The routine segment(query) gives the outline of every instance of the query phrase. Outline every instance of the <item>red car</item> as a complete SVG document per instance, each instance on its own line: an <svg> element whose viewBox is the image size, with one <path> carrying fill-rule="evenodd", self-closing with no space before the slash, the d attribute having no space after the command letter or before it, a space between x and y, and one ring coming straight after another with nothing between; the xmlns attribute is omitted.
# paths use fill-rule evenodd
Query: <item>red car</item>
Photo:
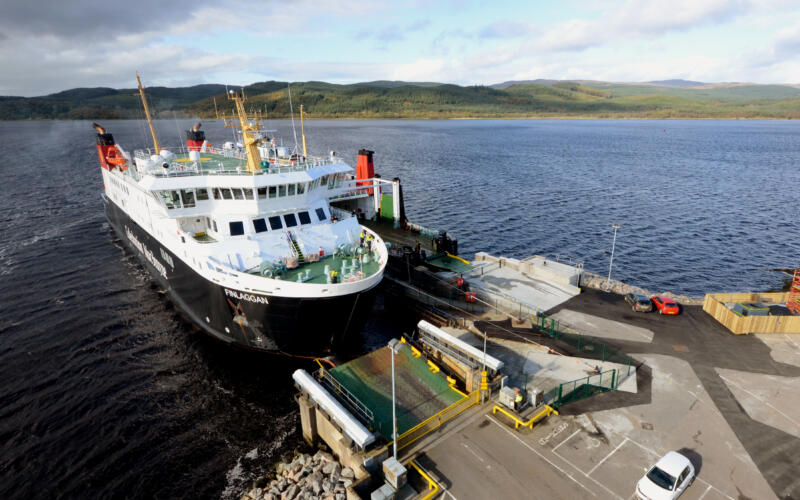
<svg viewBox="0 0 800 500"><path fill-rule="evenodd" d="M675 315L679 314L680 310L679 305L672 299L667 297L661 296L652 296L651 300L656 309L658 309L659 313L663 315Z"/></svg>

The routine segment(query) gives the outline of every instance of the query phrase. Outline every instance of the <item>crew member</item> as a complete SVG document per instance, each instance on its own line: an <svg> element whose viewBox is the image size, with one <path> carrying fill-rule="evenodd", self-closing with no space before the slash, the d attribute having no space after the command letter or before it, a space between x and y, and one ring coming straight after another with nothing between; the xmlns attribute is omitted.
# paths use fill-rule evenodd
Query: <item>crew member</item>
<svg viewBox="0 0 800 500"><path fill-rule="evenodd" d="M361 233L360 234L360 246L362 246L363 247L366 235L365 230L362 229Z"/></svg>
<svg viewBox="0 0 800 500"><path fill-rule="evenodd" d="M520 391L516 391L515 396L514 407L515 411L519 411L521 407L523 400L523 396L521 392Z"/></svg>
<svg viewBox="0 0 800 500"><path fill-rule="evenodd" d="M372 244L374 240L374 238L371 233L366 236L366 240L367 246L368 251L372 251Z"/></svg>
<svg viewBox="0 0 800 500"><path fill-rule="evenodd" d="M324 251L322 247L320 245L319 250L319 252L318 253L320 258L324 257Z"/></svg>
<svg viewBox="0 0 800 500"><path fill-rule="evenodd" d="M333 268L330 272L330 275L331 283L337 283L338 281L338 272L334 269Z"/></svg>

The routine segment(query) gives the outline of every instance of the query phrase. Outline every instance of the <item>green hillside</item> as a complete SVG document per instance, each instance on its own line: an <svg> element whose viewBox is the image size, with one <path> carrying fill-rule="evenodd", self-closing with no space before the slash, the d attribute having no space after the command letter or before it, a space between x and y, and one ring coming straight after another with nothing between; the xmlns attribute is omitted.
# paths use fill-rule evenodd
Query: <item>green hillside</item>
<svg viewBox="0 0 800 500"><path fill-rule="evenodd" d="M533 82L506 82L493 86L462 86L424 82L379 81L345 85L314 81L292 84L292 101L296 110L301 103L312 118L388 118L411 119L561 117L600 118L767 118L800 119L800 88L785 85L707 84L674 80L641 84L631 84L588 81L566 81L538 80ZM135 89L79 88L35 98L0 97L0 120L142 118L141 105ZM232 108L225 95L226 86L210 84L179 88L152 87L147 89L152 110L156 116L214 117L214 98L220 111L229 112ZM249 108L264 111L270 118L286 118L291 116L286 82L268 81L245 86Z"/></svg>

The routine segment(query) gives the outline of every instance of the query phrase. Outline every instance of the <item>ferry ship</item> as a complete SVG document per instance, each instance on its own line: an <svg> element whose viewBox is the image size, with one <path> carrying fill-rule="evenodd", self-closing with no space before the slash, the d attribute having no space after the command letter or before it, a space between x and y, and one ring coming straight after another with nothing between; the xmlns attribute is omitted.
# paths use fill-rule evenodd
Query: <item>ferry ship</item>
<svg viewBox="0 0 800 500"><path fill-rule="evenodd" d="M141 81L137 73L139 91L154 147L130 152L115 143L113 135L97 124L97 149L104 186L103 200L108 221L124 243L134 252L182 312L200 328L221 341L253 349L298 356L315 356L336 351L359 333L372 306L375 288L382 280L388 258L387 245L377 233L361 225L357 216L370 219L387 212L401 213L399 180L386 181L375 175L371 151L360 150L356 171L332 152L326 158L306 155L304 127L302 152L277 145L262 127L260 119L247 116L244 90L227 94L237 113L224 122L238 130L239 140L214 147L207 141L199 123L186 133L186 144L173 149L160 146ZM334 201L347 210L332 205Z"/></svg>

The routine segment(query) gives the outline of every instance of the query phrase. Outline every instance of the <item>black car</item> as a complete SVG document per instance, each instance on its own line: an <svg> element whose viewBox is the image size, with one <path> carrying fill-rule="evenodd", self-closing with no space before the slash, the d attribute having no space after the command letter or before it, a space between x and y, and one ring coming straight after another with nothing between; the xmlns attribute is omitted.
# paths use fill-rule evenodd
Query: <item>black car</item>
<svg viewBox="0 0 800 500"><path fill-rule="evenodd" d="M645 312L649 312L653 310L653 305L650 299L646 295L634 293L629 293L625 295L625 301L631 305L633 311Z"/></svg>

